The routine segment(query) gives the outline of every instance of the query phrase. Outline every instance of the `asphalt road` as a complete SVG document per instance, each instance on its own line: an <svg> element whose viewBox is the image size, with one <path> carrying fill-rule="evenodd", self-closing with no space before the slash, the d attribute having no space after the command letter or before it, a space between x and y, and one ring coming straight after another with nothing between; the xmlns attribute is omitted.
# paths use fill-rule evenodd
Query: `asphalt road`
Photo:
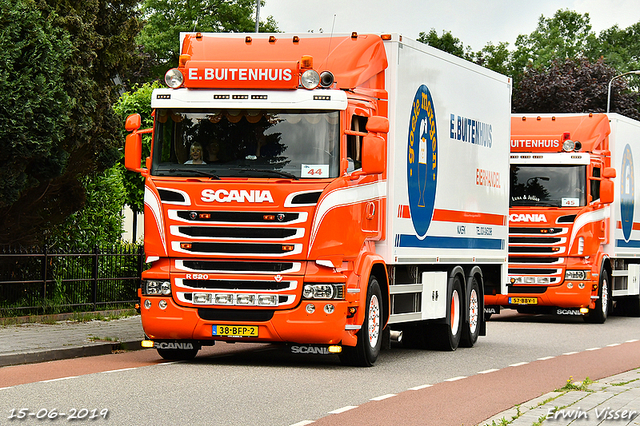
<svg viewBox="0 0 640 426"><path fill-rule="evenodd" d="M374 419L373 424L394 424L403 417L425 420L415 424L459 424L482 420L499 411L500 401L509 404L517 400L514 389L526 389L521 398L530 398L551 390L544 387L561 387L572 374L575 380L600 377L640 366L640 361L630 356L640 352L640 331L640 318L611 317L604 325L585 324L580 318L534 317L506 313L495 317L488 323L488 335L480 338L474 348L462 348L452 353L396 347L383 352L373 368L343 367L335 356L292 355L269 345L220 344L202 351L193 362L165 363L152 350L5 368L0 369L0 424L45 424L53 420L36 420L37 414L56 409L61 414L54 423L66 423L70 413L86 409L85 421L93 415L92 423L151 425L175 424L206 425L301 425L314 420L321 424L345 424L339 419L365 418L373 412L372 400L385 407ZM434 394L447 395L455 390L450 399L428 407L424 406L425 397ZM465 400L486 393L494 404L488 409L485 402L475 408ZM11 414L24 407L34 414L24 420L8 420ZM449 414L448 418L434 417L435 410ZM104 409L108 410L107 419L99 415ZM493 410L486 416L478 408ZM505 390L511 394L499 397Z"/></svg>

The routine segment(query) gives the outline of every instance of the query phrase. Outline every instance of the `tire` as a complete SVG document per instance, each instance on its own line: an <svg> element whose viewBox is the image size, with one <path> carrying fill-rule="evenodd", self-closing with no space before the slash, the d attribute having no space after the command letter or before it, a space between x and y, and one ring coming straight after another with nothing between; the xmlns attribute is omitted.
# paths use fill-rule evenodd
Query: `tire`
<svg viewBox="0 0 640 426"><path fill-rule="evenodd" d="M194 359L199 350L198 348L182 350L180 349L164 349L156 348L157 352L163 359L168 360L178 361L183 360L190 360Z"/></svg>
<svg viewBox="0 0 640 426"><path fill-rule="evenodd" d="M587 315L583 317L585 322L589 323L600 324L605 322L611 310L612 305L611 288L611 284L609 280L608 272L606 270L602 270L600 276L598 291L598 295L599 297L595 304L595 309L591 310Z"/></svg>
<svg viewBox="0 0 640 426"><path fill-rule="evenodd" d="M480 300L480 293L479 286L475 278L471 278L469 281L469 287L465 305L468 318L464 321L460 343L460 346L465 347L473 347L479 336L481 324L480 309L481 305Z"/></svg>
<svg viewBox="0 0 640 426"><path fill-rule="evenodd" d="M446 322L443 324L438 324L434 325L434 344L437 349L445 351L455 351L458 347L460 343L464 321L463 314L463 297L462 288L459 277L455 276L451 281L451 285L448 285Z"/></svg>
<svg viewBox="0 0 640 426"><path fill-rule="evenodd" d="M371 275L368 286L365 310L365 317L361 328L357 335L357 343L355 347L344 347L340 357L341 362L346 365L366 367L372 366L378 358L382 344L382 327L383 315L382 296L379 284L376 277Z"/></svg>

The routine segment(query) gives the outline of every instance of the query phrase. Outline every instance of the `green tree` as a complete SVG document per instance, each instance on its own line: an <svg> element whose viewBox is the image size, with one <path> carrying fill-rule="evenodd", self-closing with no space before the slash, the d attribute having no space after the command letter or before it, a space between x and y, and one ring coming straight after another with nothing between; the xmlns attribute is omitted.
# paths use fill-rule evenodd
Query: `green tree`
<svg viewBox="0 0 640 426"><path fill-rule="evenodd" d="M606 62L613 67L620 73L640 69L640 22L639 22L625 29L620 29L617 25L602 31L598 37L598 44L591 49L590 57L604 57ZM639 87L635 83L634 87Z"/></svg>
<svg viewBox="0 0 640 426"><path fill-rule="evenodd" d="M160 77L171 67L177 66L179 53L179 32L197 31L204 32L255 32L255 0L145 0L142 8L142 12L146 22L137 40L157 62L154 76ZM261 32L277 32L277 25L270 15L265 21L261 21L259 27Z"/></svg>
<svg viewBox="0 0 640 426"><path fill-rule="evenodd" d="M512 76L514 72L512 64L512 55L508 47L509 44L505 42L499 42L496 46L490 41L481 51L474 53L472 60L476 63L487 68L507 76Z"/></svg>
<svg viewBox="0 0 640 426"><path fill-rule="evenodd" d="M585 57L593 45L597 43L596 35L591 29L589 13L582 14L565 9L559 9L552 18L545 18L543 14L539 17L537 28L530 35L518 35L515 44L516 49L513 53L512 64L514 72L513 78L517 82L521 73L529 66L536 68L548 66L554 60L575 59Z"/></svg>
<svg viewBox="0 0 640 426"><path fill-rule="evenodd" d="M59 28L54 27L50 20L45 20L32 0L0 0L0 85L0 139L2 146L0 157L0 209L9 209L26 190L38 186L40 181L45 181L60 174L68 159L68 154L60 146L64 139L65 130L69 122L69 111L73 102L64 89L64 64L69 59L71 46L68 36Z"/></svg>
<svg viewBox="0 0 640 426"><path fill-rule="evenodd" d="M456 37L454 37L450 31L443 31L442 36L438 36L437 31L433 27L428 33L420 32L417 41L421 42L443 51L465 59L470 59L471 48L469 46L465 47L463 43Z"/></svg>
<svg viewBox="0 0 640 426"><path fill-rule="evenodd" d="M82 208L87 198L82 176L98 174L112 166L121 156L120 121L111 108L118 96L115 78L131 66L135 48L134 37L139 30L136 0L39 0L1 0L2 26L0 37L3 57L12 61L2 61L1 67L9 65L0 75L10 77L2 87L2 133L3 153L10 152L2 158L2 171L10 175L9 187L1 187L0 214L0 243L27 244L43 243L50 234L48 229Z"/></svg>
<svg viewBox="0 0 640 426"><path fill-rule="evenodd" d="M82 177L80 181L85 193L85 202L82 209L73 213L66 218L64 222L52 228L49 232L48 245L55 247L59 250L71 249L88 251L97 246L109 246L120 240L122 235L122 222L123 218L122 209L125 202L125 196L123 174L122 167L112 167L104 172Z"/></svg>

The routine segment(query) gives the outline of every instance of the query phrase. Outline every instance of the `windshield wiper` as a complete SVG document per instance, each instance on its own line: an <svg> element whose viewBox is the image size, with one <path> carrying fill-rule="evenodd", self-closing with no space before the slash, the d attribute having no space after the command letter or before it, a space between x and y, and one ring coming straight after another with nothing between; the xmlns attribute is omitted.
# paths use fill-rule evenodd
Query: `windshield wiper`
<svg viewBox="0 0 640 426"><path fill-rule="evenodd" d="M247 168L232 168L229 170L232 170L244 172L259 172L270 173L278 175L284 177L296 180L300 179L298 177L290 173L282 171L270 169Z"/></svg>
<svg viewBox="0 0 640 426"><path fill-rule="evenodd" d="M168 171L171 173L177 173L175 172L186 173L192 173L203 176L209 177L213 179L219 180L220 178L217 174L210 172L199 170L189 169L191 170L179 169L169 169Z"/></svg>

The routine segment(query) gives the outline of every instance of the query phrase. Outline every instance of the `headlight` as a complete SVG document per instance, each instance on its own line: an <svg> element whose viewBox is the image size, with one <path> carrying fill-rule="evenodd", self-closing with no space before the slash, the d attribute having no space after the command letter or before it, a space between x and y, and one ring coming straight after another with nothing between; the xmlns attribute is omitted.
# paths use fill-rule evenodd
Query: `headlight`
<svg viewBox="0 0 640 426"><path fill-rule="evenodd" d="M303 299L344 299L344 284L305 284L303 288Z"/></svg>
<svg viewBox="0 0 640 426"><path fill-rule="evenodd" d="M171 88L178 88L183 85L184 79L183 75L177 68L173 68L168 71L165 75L165 83Z"/></svg>
<svg viewBox="0 0 640 426"><path fill-rule="evenodd" d="M317 71L313 70L308 70L303 73L301 79L301 83L304 88L309 89L315 89L319 85L320 81L320 77Z"/></svg>
<svg viewBox="0 0 640 426"><path fill-rule="evenodd" d="M587 270L567 270L565 273L565 280L588 280L589 275Z"/></svg>
<svg viewBox="0 0 640 426"><path fill-rule="evenodd" d="M171 295L171 287L170 282L166 281L152 280L143 280L142 293L145 295Z"/></svg>

